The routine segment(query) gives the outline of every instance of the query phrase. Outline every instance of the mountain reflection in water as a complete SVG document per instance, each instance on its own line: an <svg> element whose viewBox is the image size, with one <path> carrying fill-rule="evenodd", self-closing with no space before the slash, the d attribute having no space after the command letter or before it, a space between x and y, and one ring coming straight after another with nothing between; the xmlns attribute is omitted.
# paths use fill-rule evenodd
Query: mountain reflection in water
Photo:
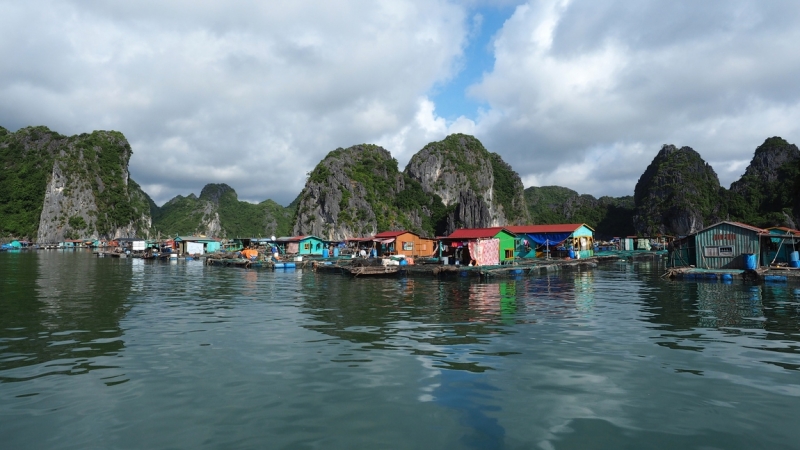
<svg viewBox="0 0 800 450"><path fill-rule="evenodd" d="M426 448L793 448L800 437L794 418L800 414L800 345L800 290L797 286L678 282L663 279L661 262L614 262L596 268L485 281L414 278L356 279L307 271L264 271L204 266L201 262L160 262L96 258L85 252L25 252L0 255L0 433L7 448L342 448L365 447Z"/></svg>

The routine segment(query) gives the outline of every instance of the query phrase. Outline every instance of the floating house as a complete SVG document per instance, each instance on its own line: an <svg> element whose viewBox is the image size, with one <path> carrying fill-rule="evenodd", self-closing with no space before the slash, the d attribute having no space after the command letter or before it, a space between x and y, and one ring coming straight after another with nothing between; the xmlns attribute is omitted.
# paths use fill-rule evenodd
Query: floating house
<svg viewBox="0 0 800 450"><path fill-rule="evenodd" d="M212 238L193 236L179 236L174 238L172 248L178 249L178 253L191 255L198 254L214 253L220 250L220 242L217 240Z"/></svg>
<svg viewBox="0 0 800 450"><path fill-rule="evenodd" d="M68 239L58 244L58 248L63 249L72 249L79 248L83 246L83 241L81 240L72 240Z"/></svg>
<svg viewBox="0 0 800 450"><path fill-rule="evenodd" d="M504 228L516 235L515 250L517 257L526 258L546 257L550 256L560 257L588 258L594 255L594 230L586 224L553 224L551 225L534 225L508 226Z"/></svg>
<svg viewBox="0 0 800 450"><path fill-rule="evenodd" d="M515 234L502 227L458 229L446 237L439 237L439 256L445 264L455 261L456 264L468 265L474 262L475 265L497 265L514 259Z"/></svg>
<svg viewBox="0 0 800 450"><path fill-rule="evenodd" d="M275 240L283 250L283 254L314 255L322 255L327 246L323 240L313 235L308 235L304 236L280 237Z"/></svg>
<svg viewBox="0 0 800 450"><path fill-rule="evenodd" d="M376 234L373 239L378 249L378 255L404 255L409 257L428 256L432 256L434 252L435 241L432 239L423 238L412 232L404 231L387 231Z"/></svg>
<svg viewBox="0 0 800 450"><path fill-rule="evenodd" d="M783 264L787 264L791 267L796 267L800 266L798 262L798 250L800 250L800 231L784 227L771 227L766 229L770 236L764 236L762 240L762 252L761 259L764 265Z"/></svg>
<svg viewBox="0 0 800 450"><path fill-rule="evenodd" d="M723 221L710 226L691 235L672 241L668 250L668 267L685 267L692 266L705 269L754 269L759 266L760 246L760 240L762 236L770 236L767 231L753 226L736 222Z"/></svg>

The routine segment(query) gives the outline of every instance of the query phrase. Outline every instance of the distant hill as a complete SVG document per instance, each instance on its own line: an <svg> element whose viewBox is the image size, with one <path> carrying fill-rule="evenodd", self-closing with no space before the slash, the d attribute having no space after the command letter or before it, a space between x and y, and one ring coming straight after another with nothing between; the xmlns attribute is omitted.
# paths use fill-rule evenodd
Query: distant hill
<svg viewBox="0 0 800 450"><path fill-rule="evenodd" d="M128 166L132 151L125 137L117 131L100 131L68 137L40 126L24 128L13 133L0 126L0 238L26 238L42 242L54 242L69 238L100 238L166 236L197 234L222 237L243 237L313 234L330 239L370 235L380 231L407 229L425 236L445 235L460 227L485 227L517 224L586 223L601 237L632 235L686 235L721 220L740 221L761 227L782 226L797 228L800 223L800 150L780 137L767 138L757 149L743 176L725 190L711 166L696 151L688 147L663 146L637 182L632 196L595 198L564 187L551 186L523 188L519 175L496 153L489 152L476 137L457 133L430 143L413 156L403 172L388 151L376 145L365 144L332 150L310 173L304 189L287 208L269 199L257 204L240 201L234 189L225 184L207 184L198 195L177 196L159 208L129 175Z"/></svg>
<svg viewBox="0 0 800 450"><path fill-rule="evenodd" d="M199 198L193 194L185 197L177 196L166 203L154 213L153 228L155 232L162 236L189 235L200 234L210 236L233 238L235 237L282 236L290 234L291 220L294 215L294 207L284 208L270 199L257 204L239 201L235 190L226 184L208 184L203 188Z"/></svg>
<svg viewBox="0 0 800 450"><path fill-rule="evenodd" d="M585 223L594 228L597 235L606 238L617 236L625 236L634 234L632 218L634 211L634 204L632 196L621 197L617 198L605 196L599 199L587 194L581 195L570 189L558 186L545 186L543 187L532 187L525 189L525 197L532 223L538 224Z"/></svg>

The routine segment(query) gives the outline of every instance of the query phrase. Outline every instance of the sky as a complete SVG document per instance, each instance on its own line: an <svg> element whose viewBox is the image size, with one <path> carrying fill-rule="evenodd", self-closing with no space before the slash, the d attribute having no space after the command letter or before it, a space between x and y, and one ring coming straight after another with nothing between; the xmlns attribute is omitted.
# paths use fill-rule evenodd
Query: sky
<svg viewBox="0 0 800 450"><path fill-rule="evenodd" d="M597 197L631 195L640 176L664 144L693 147L715 170L725 188L742 175L757 146L774 135L796 144L800 135L800 1L688 0L636 0L475 0L255 1L149 0L126 2L91 0L0 0L0 125L11 131L40 124L67 136L101 129L122 131L132 146L130 174L159 205L177 195L198 194L206 183L228 183L242 200L255 202L272 199L285 206L301 192L309 172L333 149L365 143L382 145L404 166L415 152L453 133L472 134L515 169L526 187L557 185Z"/></svg>

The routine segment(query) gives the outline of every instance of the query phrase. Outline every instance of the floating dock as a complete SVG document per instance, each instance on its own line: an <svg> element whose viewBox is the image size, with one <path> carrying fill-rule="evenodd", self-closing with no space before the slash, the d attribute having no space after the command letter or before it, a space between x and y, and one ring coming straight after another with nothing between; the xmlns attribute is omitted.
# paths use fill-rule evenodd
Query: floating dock
<svg viewBox="0 0 800 450"><path fill-rule="evenodd" d="M676 279L689 281L732 282L735 280L757 283L785 283L791 281L800 281L800 269L796 268L776 267L763 267L755 269L709 269L690 267L681 267L679 268L669 268L663 276L672 279Z"/></svg>

